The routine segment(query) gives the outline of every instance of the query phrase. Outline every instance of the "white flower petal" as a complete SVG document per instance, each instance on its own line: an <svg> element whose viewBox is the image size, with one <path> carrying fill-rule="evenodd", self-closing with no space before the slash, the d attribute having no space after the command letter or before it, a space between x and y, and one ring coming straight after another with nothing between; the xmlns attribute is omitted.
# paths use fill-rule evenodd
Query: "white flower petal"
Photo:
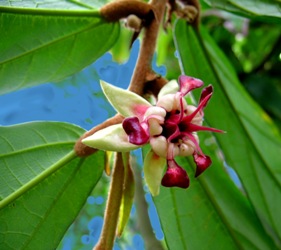
<svg viewBox="0 0 281 250"><path fill-rule="evenodd" d="M158 155L164 158L166 158L167 157L168 145L167 139L163 136L158 136L156 137L152 137L150 140L150 144L152 148L153 151Z"/></svg>
<svg viewBox="0 0 281 250"><path fill-rule="evenodd" d="M125 117L137 116L142 121L142 117L148 108L152 106L150 103L143 98L136 94L130 91L119 88L103 81L100 81L101 86L104 93L111 104L116 110L118 112Z"/></svg>
<svg viewBox="0 0 281 250"><path fill-rule="evenodd" d="M181 143L179 147L179 155L182 156L189 156L193 154L196 147L195 147L194 143L189 140L190 141L184 142L186 143Z"/></svg>
<svg viewBox="0 0 281 250"><path fill-rule="evenodd" d="M139 148L139 146L129 143L128 139L128 135L125 132L122 126L122 124L117 124L108 127L104 129L98 131L92 135L82 140L83 143L88 146L102 150L108 151L125 152L126 152Z"/></svg>
<svg viewBox="0 0 281 250"><path fill-rule="evenodd" d="M166 165L166 159L158 156L151 149L147 154L144 160L144 177L152 196L155 196L159 194L160 187L164 169Z"/></svg>
<svg viewBox="0 0 281 250"><path fill-rule="evenodd" d="M164 122L164 121L166 114L166 110L164 108L156 106L151 106L153 107L148 108L144 115L144 119L149 119L151 117L156 119L160 121L160 122Z"/></svg>
<svg viewBox="0 0 281 250"><path fill-rule="evenodd" d="M163 129L162 127L159 123L159 121L153 118L152 118L148 120L149 128L149 132L150 136L160 135L162 133Z"/></svg>
<svg viewBox="0 0 281 250"><path fill-rule="evenodd" d="M165 95L158 99L157 104L155 104L159 107L160 107L164 108L167 112L171 112L172 111L174 107L175 97L177 95L173 94L168 94L166 95Z"/></svg>
<svg viewBox="0 0 281 250"><path fill-rule="evenodd" d="M158 95L158 98L160 98L165 95L170 94L174 94L179 91L179 85L177 81L176 80L172 80L170 81L165 85L164 86L160 91Z"/></svg>

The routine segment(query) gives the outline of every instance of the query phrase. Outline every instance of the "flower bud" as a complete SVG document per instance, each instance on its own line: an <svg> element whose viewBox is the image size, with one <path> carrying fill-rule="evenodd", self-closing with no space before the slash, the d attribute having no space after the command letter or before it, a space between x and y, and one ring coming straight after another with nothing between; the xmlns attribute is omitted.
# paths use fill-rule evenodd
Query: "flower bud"
<svg viewBox="0 0 281 250"><path fill-rule="evenodd" d="M139 32L142 26L142 20L138 17L135 15L132 14L128 16L126 22L125 26L135 31Z"/></svg>

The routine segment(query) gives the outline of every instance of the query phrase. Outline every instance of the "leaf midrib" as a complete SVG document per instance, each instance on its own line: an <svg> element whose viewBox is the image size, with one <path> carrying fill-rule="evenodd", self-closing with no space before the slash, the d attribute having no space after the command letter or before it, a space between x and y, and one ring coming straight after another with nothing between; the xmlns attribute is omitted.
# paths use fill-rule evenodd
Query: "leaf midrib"
<svg viewBox="0 0 281 250"><path fill-rule="evenodd" d="M33 239L33 238L36 234L38 231L37 229L41 227L41 226L48 218L48 217L57 203L60 199L64 192L71 183L73 179L73 178L80 169L85 159L81 158L77 164L76 170L70 175L67 181L63 186L56 197L55 197L54 201L48 209L41 220L37 225L29 236L30 236L23 246L23 249L25 249Z"/></svg>
<svg viewBox="0 0 281 250"><path fill-rule="evenodd" d="M175 192L173 188L170 188L171 198L172 196L172 201L175 213L175 217L178 231L181 239L181 241L184 247L184 249L188 249L186 244L185 239L181 225L180 221L179 217L180 219L179 215L177 207L178 207L177 204L175 196Z"/></svg>
<svg viewBox="0 0 281 250"><path fill-rule="evenodd" d="M18 154L26 153L30 151L39 150L43 148L48 148L58 146L68 146L73 145L74 147L74 143L77 141L71 141L67 142L59 142L44 144L26 148L19 150L14 151L9 153L1 154L0 155L0 160L3 157L9 157Z"/></svg>
<svg viewBox="0 0 281 250"><path fill-rule="evenodd" d="M71 161L75 158L77 157L74 151L75 150L73 150L66 154L59 160L46 169L28 182L19 188L14 192L10 194L1 200L0 201L0 210L5 207L13 201L18 198L26 192L32 188L37 185L53 173L55 172L66 164Z"/></svg>
<svg viewBox="0 0 281 250"><path fill-rule="evenodd" d="M70 38L70 37L78 35L84 32L86 32L93 28L97 27L104 24L101 19L100 21L96 23L92 23L92 22L86 26L84 26L84 28L71 33L58 39L51 41L45 43L40 46L37 46L37 47L27 51L18 55L8 59L1 62L0 63L0 68L1 66L1 65L8 64L20 58L24 57L33 53L39 50L44 49L48 47L57 43L59 43Z"/></svg>
<svg viewBox="0 0 281 250"><path fill-rule="evenodd" d="M267 164L266 161L259 152L259 151L251 135L244 124L241 116L237 115L236 114L237 120L241 125L241 129L242 128L250 143L254 151L254 154L258 156L264 166L265 166L266 172L268 172L272 179L281 190L281 184L277 179L273 173L271 169ZM212 56L208 51L204 42L202 39L201 35L196 32L195 31L198 40L208 61L211 68L218 83L222 86L221 91L223 91L226 97L230 96L229 95L221 82L219 75L215 66L210 62L210 58L212 58ZM229 99L228 97L228 102L234 111L238 112L235 107L230 97ZM275 228L275 224L273 219L272 221L272 215L273 214L269 213L269 216L271 220L271 225L274 225L274 229ZM264 205L266 206L267 212L268 210L268 205L265 201ZM276 235L279 237L277 233L279 231L275 231ZM216 134L213 135L219 140L218 139Z"/></svg>
<svg viewBox="0 0 281 250"><path fill-rule="evenodd" d="M240 123L246 138L248 138L248 140L251 145L255 151L255 154L260 158L263 165L266 166L267 171L279 187L281 190L281 184L274 176L271 169L268 166L265 159L260 155L256 145L253 140L251 135L250 135L243 122L241 117L238 115L236 115L237 121ZM208 52L205 44L202 40L202 36L197 32L195 31L191 31L194 32L202 49L207 61L209 62L209 66L213 72L214 76L219 84L221 85L219 86L223 86L220 80L220 78L215 67L214 67L213 63L210 62L210 57L212 57L209 52ZM228 98L228 102L232 109L232 110L237 111L232 101L231 100L230 102L231 98ZM228 97L229 95L226 91L224 87L222 87L221 90L224 94L224 95ZM217 135L215 133L214 135L218 141L220 141ZM180 59L178 60L182 61L182 57L180 53Z"/></svg>
<svg viewBox="0 0 281 250"><path fill-rule="evenodd" d="M251 134L249 132L240 115L236 115L237 120L241 125L242 130L243 128L244 133L255 151L255 154L260 158L262 163L266 168L265 168L271 177L276 183L280 190L281 188L281 183L277 179L273 173L271 168L268 165L262 154L259 153L259 150L254 141ZM236 114L242 114L235 107L231 98L229 98L229 94L226 92L225 88L221 82L216 67L211 63L209 58L211 58L212 57L208 51L207 50L206 46L202 40L200 39L202 39L200 35L196 34L198 38L198 39L202 45L202 47L207 59L217 81L222 87L221 89L225 95L226 96L228 97L228 102ZM214 136L218 139L219 139L216 134ZM265 137L264 133L263 134Z"/></svg>
<svg viewBox="0 0 281 250"><path fill-rule="evenodd" d="M272 179L281 189L281 185L275 177L271 170L266 163L265 159L260 155L256 145L253 141L252 137L250 136L248 131L244 125L242 118L238 115L236 115L237 121L240 123L244 133L248 138L249 143L253 145L250 146L253 148L255 155L257 155L265 167L266 170L272 178ZM203 52L205 55L206 59L209 63L209 66L213 72L214 76L217 80L221 87L222 85L219 76L215 67L210 61L210 57L212 57L208 51L207 50L206 46L203 41L201 35L197 32L193 30L192 32L195 32L195 36L196 36ZM232 100L228 98L228 102L232 109L236 111L236 110L232 101L229 100ZM229 96L226 91L224 87L222 87L221 90L227 97ZM180 52L180 57L179 59L181 64L183 65L182 62L182 57ZM214 135L217 139L219 145L219 141L216 135ZM271 220L271 225L275 225L274 224ZM177 45L177 40L175 36L176 43ZM255 211L256 214L256 208L254 211ZM272 217L270 214L270 218Z"/></svg>
<svg viewBox="0 0 281 250"><path fill-rule="evenodd" d="M0 13L24 14L39 15L58 16L72 16L79 17L77 16L87 17L91 17L100 16L100 11L97 9L92 8L92 9L81 10L57 9L43 9L24 7L14 7L0 6Z"/></svg>

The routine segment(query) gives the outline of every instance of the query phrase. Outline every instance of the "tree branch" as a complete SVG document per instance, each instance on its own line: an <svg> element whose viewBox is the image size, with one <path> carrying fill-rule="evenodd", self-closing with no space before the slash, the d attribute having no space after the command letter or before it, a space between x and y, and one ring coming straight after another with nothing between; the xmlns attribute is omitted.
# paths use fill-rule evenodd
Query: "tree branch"
<svg viewBox="0 0 281 250"><path fill-rule="evenodd" d="M114 1L103 6L100 10L101 15L108 21L110 22L114 22L118 21L123 18L127 18L129 15L133 14L137 16L141 19L153 18L152 6L150 4L136 0L117 0L119 1Z"/></svg>
<svg viewBox="0 0 281 250"><path fill-rule="evenodd" d="M160 26L162 22L164 14L167 1L163 0L152 0L150 4L152 6L155 18L151 21L150 25L144 28L144 34L136 66L129 86L129 90L143 96L145 86L148 81L149 77L151 78L151 74L153 74L151 68L151 64L155 50ZM155 79L158 77L155 73Z"/></svg>
<svg viewBox="0 0 281 250"><path fill-rule="evenodd" d="M133 92L141 96L142 96L146 93L150 93L157 95L161 88L167 81L163 78L153 72L151 68L151 63L155 50L159 29L163 19L167 0L152 0L149 4L134 0L119 0L106 5L101 9L101 13L108 21L116 21L131 14L135 14L142 18L146 17L149 19L146 23L148 27L144 27L144 35L134 72L128 89ZM123 117L118 114L117 115L100 124L84 134L76 143L74 148L77 155L81 157L86 157L96 152L96 149L88 147L81 142L83 139L102 129L115 124L122 123ZM152 15L148 13L155 13Z"/></svg>
<svg viewBox="0 0 281 250"><path fill-rule="evenodd" d="M122 198L123 191L124 177L124 166L123 162L122 153L117 153L116 156L115 163L111 180L111 184L104 217L104 222L101 235L98 243L94 248L94 250L106 250L113 249L113 246L116 234L116 230L118 221L119 211Z"/></svg>

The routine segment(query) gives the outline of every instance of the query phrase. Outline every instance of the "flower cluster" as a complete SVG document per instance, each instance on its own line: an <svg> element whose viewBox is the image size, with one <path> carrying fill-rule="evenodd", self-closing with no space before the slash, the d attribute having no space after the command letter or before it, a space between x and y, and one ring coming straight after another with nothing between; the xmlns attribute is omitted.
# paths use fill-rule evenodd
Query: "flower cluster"
<svg viewBox="0 0 281 250"><path fill-rule="evenodd" d="M175 80L170 82L159 92L157 104L154 106L141 97L131 92L115 87L104 82L100 82L104 92L108 99L120 114L126 117L122 124L114 125L99 131L93 135L83 140L83 143L96 148L113 151L129 151L144 145L150 142L151 148L150 152L146 156L144 162L144 173L146 181L150 190L153 195L158 195L160 184L167 187L177 186L186 189L189 185L189 179L185 170L176 163L175 156L192 156L197 167L195 176L199 175L212 164L210 157L204 154L199 145L199 139L196 132L201 131L223 132L220 130L203 126L202 125L204 113L203 110L211 97L213 92L212 86L210 85L203 89L198 106L188 105L184 97L192 90L203 86L203 82L198 79L183 75L179 77L179 87ZM166 172L163 177L163 172L167 164Z"/></svg>

